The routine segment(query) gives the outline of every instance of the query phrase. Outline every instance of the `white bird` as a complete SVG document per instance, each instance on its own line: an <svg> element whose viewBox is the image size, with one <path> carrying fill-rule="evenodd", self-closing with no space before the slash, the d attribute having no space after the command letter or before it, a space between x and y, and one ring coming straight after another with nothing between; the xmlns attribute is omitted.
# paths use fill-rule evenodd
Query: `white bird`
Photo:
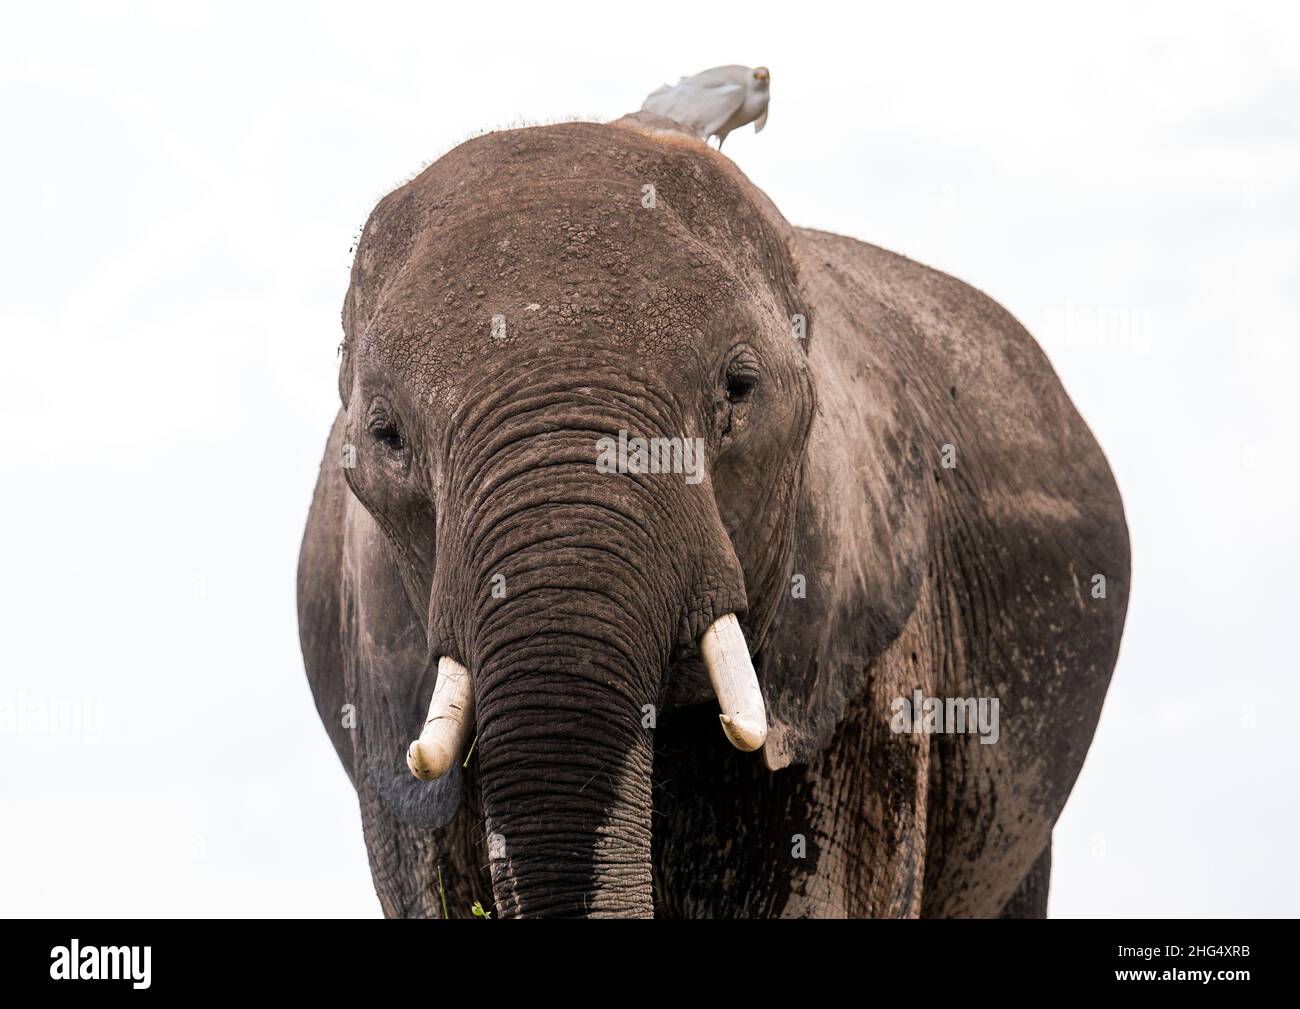
<svg viewBox="0 0 1300 1009"><path fill-rule="evenodd" d="M767 67L752 68L735 64L711 69L689 77L684 77L675 85L666 85L651 93L644 101L641 110L664 116L681 124L694 132L703 140L714 134L719 138L719 150L730 131L754 121L756 134L764 128L768 113L770 77Z"/></svg>

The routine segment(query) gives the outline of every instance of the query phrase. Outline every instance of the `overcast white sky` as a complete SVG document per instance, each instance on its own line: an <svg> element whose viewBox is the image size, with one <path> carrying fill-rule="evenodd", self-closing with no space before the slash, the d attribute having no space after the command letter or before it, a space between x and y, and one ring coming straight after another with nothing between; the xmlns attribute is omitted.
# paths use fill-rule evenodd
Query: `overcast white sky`
<svg viewBox="0 0 1300 1009"><path fill-rule="evenodd" d="M648 4L310 4L30 4L8 8L0 44L1 242L0 521L7 532L0 589L0 915L377 915L354 796L315 716L298 654L293 593L297 549L325 433L337 403L335 350L352 243L375 199L469 134L523 120L618 117L659 83L721 63L768 64L774 97L766 131L734 133L725 149L793 222L858 236L954 274L995 296L1035 333L1110 458L1126 503L1133 544L1133 598L1120 662L1090 758L1055 836L1053 915L1292 915L1300 898L1296 648L1299 479L1296 458L1300 356L1300 22L1288 5L1021 4L706 4Z"/></svg>

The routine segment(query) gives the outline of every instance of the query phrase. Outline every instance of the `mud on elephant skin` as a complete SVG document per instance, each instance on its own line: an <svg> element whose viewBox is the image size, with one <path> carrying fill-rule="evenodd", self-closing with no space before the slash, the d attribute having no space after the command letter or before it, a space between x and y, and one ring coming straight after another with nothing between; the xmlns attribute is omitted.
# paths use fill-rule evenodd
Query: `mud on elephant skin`
<svg viewBox="0 0 1300 1009"><path fill-rule="evenodd" d="M1001 307L957 280L860 241L791 226L728 159L663 121L639 115L611 124L574 123L493 133L462 144L377 205L359 243L344 307L340 400L308 520L298 572L301 643L319 714L358 793L376 892L389 916L468 916L476 900L500 916L865 916L1042 914L1052 829L1084 761L1117 654L1127 601L1130 558L1122 504L1104 457L1032 338ZM895 731L896 704L916 691L933 698L998 698L999 738ZM702 449L695 475L597 467L600 446L633 436Z"/></svg>

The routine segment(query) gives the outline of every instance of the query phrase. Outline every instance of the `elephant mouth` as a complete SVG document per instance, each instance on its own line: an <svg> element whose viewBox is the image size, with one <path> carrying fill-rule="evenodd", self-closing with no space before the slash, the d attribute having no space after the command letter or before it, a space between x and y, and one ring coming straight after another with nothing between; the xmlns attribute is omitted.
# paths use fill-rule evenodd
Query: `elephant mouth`
<svg viewBox="0 0 1300 1009"><path fill-rule="evenodd" d="M427 828L441 828L447 826L454 817L460 803L463 772L457 763L440 778L430 781L418 780L404 767L400 753L390 759L372 763L370 774L371 780L384 807L402 822L411 826Z"/></svg>
<svg viewBox="0 0 1300 1009"><path fill-rule="evenodd" d="M446 689L435 688L427 718L416 740L410 743L403 758L390 752L369 760L369 777L385 809L410 827L443 828L454 819L459 806L464 777L460 762L474 729L472 704L458 724L447 724ZM732 680L746 673L736 668L736 649L745 644L732 620L721 620L701 642L702 649L707 648L720 680L711 691L705 673L708 664L700 656L668 663L676 675L665 676L676 687L669 693L675 706L706 701L708 694L720 689L719 704L733 709L730 716L725 709L720 717L725 735L740 749L754 749L761 744L766 727L761 696L741 696ZM432 740L441 740L447 754L460 754L435 761L421 758ZM757 721L763 728L748 738L736 729L736 718ZM740 714L746 700L759 707L748 715ZM439 676L439 685L447 681Z"/></svg>
<svg viewBox="0 0 1300 1009"><path fill-rule="evenodd" d="M425 828L441 828L447 826L454 817L460 804L464 774L459 759L440 778L425 781L412 775L405 765L405 741L414 733L418 734L422 723L416 710L389 711L393 724L385 724L380 730L368 755L368 776L382 805L401 822L411 826Z"/></svg>
<svg viewBox="0 0 1300 1009"><path fill-rule="evenodd" d="M444 828L451 822L459 807L466 776L459 762L453 762L440 777L423 778L410 768L410 746L404 750L394 744L384 745L384 752L369 759L369 777L384 808L401 822L410 826L424 828ZM698 654L688 655L677 654L670 662L665 674L669 708L676 708L710 703L714 697L704 663ZM411 736L422 734L418 724Z"/></svg>
<svg viewBox="0 0 1300 1009"><path fill-rule="evenodd" d="M726 613L710 624L699 639L699 651L721 711L719 717L723 734L740 751L759 750L767 736L767 719L764 699L740 623L734 613ZM473 676L465 665L445 655L439 659L437 679L426 719L418 738L409 745L406 760L412 778L427 785L447 780L456 772L456 790L459 794L459 761L475 731Z"/></svg>

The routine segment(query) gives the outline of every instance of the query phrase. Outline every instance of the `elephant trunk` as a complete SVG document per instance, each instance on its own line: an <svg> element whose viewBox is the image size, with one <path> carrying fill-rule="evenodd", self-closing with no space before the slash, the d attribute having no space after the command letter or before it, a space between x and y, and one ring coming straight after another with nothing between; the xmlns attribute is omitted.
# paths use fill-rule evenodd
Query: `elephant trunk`
<svg viewBox="0 0 1300 1009"><path fill-rule="evenodd" d="M528 542L506 535L509 547L484 551L500 560L483 576L487 589L468 623L478 741L476 747L495 899L501 916L651 916L651 827L652 709L674 638L678 613L648 557L642 563L624 528L604 510L589 504L549 505L540 512L519 514L517 530Z"/></svg>
<svg viewBox="0 0 1300 1009"><path fill-rule="evenodd" d="M641 706L621 686L638 678L611 649L596 646L581 633L562 633L505 650L483 667L484 696L479 719L478 755L489 860L497 909L501 917L652 917L651 887L651 731L642 727Z"/></svg>
<svg viewBox="0 0 1300 1009"><path fill-rule="evenodd" d="M761 697L738 626L719 618L745 610L743 575L717 512L701 456L691 473L600 468L600 446L638 431L687 433L668 396L625 397L594 392L628 385L627 374L590 367L579 376L543 367L515 375L470 401L447 455L429 619L431 648L457 661L439 664L448 684L431 706L428 745L413 750L413 772L437 772L471 718L495 899L500 916L650 916L653 912L651 881L651 779L655 707L663 696L665 672L676 649L706 637L705 658L723 707L724 729L739 747L759 746L765 726Z"/></svg>

